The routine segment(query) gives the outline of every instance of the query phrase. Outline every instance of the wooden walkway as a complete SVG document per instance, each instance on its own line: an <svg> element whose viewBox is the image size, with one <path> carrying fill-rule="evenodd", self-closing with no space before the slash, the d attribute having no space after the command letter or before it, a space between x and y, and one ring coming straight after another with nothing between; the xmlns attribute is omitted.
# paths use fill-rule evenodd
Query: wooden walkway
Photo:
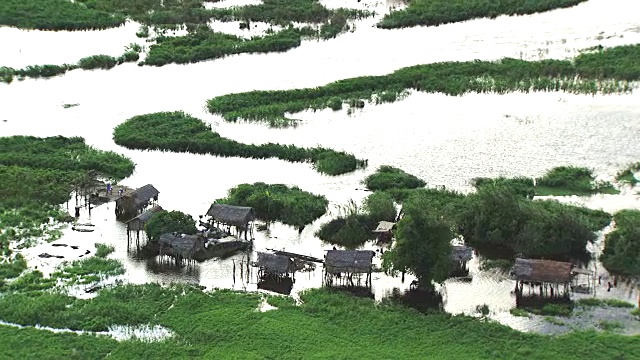
<svg viewBox="0 0 640 360"><path fill-rule="evenodd" d="M306 261L321 263L324 263L324 260L322 259L317 258L305 255L298 254L289 252L271 249L266 249L273 252L277 255L281 255L293 258L297 258Z"/></svg>

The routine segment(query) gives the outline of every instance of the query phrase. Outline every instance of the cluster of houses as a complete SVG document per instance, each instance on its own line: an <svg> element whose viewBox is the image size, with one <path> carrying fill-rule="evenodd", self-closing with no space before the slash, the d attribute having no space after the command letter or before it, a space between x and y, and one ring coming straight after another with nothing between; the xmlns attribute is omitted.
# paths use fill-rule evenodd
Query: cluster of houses
<svg viewBox="0 0 640 360"><path fill-rule="evenodd" d="M163 234L158 241L158 254L173 257L177 263L185 262L202 261L214 257L223 257L240 250L246 250L253 239L253 231L256 215L253 208L213 203L206 213L207 221L202 221L204 216L200 216L200 225L206 229L196 235L173 234ZM323 283L328 286L336 284L371 287L371 275L373 271L373 259L376 253L370 250L339 250L334 248L326 251L323 259L282 251L258 251L256 259L253 264L258 270L258 279L270 279L280 283L295 278L296 271L300 271L305 265L320 263L324 266ZM592 271L579 269L570 263L547 260L517 258L510 274L516 282L516 293L521 295L526 284L530 292L539 288L539 295L555 297L566 294L568 289L583 292L591 291ZM157 213L164 211L158 203L159 192L151 183L134 190L122 192L115 200L116 205L115 212L118 219L124 220L127 226L128 240L134 232L138 241L146 223ZM463 245L453 246L451 258L454 267L453 276L468 276L467 262L473 257L473 249ZM390 243L393 239L394 222L380 221L375 231L379 244Z"/></svg>

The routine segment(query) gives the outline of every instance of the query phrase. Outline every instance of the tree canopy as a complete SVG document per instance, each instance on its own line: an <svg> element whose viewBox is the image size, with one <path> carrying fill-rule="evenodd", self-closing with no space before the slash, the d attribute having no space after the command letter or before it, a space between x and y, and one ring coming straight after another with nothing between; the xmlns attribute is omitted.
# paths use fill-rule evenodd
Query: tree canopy
<svg viewBox="0 0 640 360"><path fill-rule="evenodd" d="M195 220L189 215L179 211L163 211L155 214L145 225L145 230L148 238L152 241L158 241L162 234L176 232L182 234L195 234L197 231Z"/></svg>
<svg viewBox="0 0 640 360"><path fill-rule="evenodd" d="M432 288L432 281L441 282L446 279L450 269L452 247L450 242L453 237L450 225L438 217L424 210L429 206L429 199L424 193L416 192L404 204L404 216L398 224L396 234L396 245L384 254L383 261L383 266L386 272L405 272L413 274L417 277L421 288Z"/></svg>

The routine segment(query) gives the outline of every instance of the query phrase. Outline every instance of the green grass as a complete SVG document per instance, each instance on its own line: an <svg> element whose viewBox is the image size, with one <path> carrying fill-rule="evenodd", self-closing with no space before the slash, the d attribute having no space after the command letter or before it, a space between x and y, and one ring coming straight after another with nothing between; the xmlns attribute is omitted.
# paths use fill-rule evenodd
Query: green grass
<svg viewBox="0 0 640 360"><path fill-rule="evenodd" d="M634 175L635 173L640 172L640 162L629 165L626 169L621 171L616 175L616 179L620 182L632 184L630 185L634 186L640 182Z"/></svg>
<svg viewBox="0 0 640 360"><path fill-rule="evenodd" d="M480 267L482 270L497 269L506 272L510 270L513 267L514 263L512 260L506 259L482 259Z"/></svg>
<svg viewBox="0 0 640 360"><path fill-rule="evenodd" d="M89 30L102 29L121 26L125 23L126 18L122 15L115 15L111 13L90 8L82 5L80 1L74 2L66 0L47 0L43 1L31 0L3 0L0 4L0 25L7 25L27 29L54 30Z"/></svg>
<svg viewBox="0 0 640 360"><path fill-rule="evenodd" d="M635 305L628 302L615 299L608 299L586 298L576 300L576 304L582 306L593 306L604 307L609 306L607 307L629 308L633 308Z"/></svg>
<svg viewBox="0 0 640 360"><path fill-rule="evenodd" d="M231 55L245 53L257 53L280 52L286 51L301 45L302 37L313 35L313 31L291 27L278 32L260 37L256 37L247 40L237 36L213 31L207 27L199 27L196 31L183 36L173 37L160 37L156 39L157 43L150 46L149 52L143 64L148 65L160 66L172 63L182 64L187 63L193 63L205 60L220 58Z"/></svg>
<svg viewBox="0 0 640 360"><path fill-rule="evenodd" d="M544 319L549 323L559 326L563 326L567 325L566 322L563 321L555 317L551 316L545 316Z"/></svg>
<svg viewBox="0 0 640 360"><path fill-rule="evenodd" d="M324 148L301 148L290 145L283 145L270 143L261 145L244 144L223 137L212 131L211 126L196 118L182 112L163 112L136 116L117 126L114 130L113 138L116 143L131 149L156 150L202 154L208 154L225 157L233 156L258 159L271 158L277 158L292 162L311 162L317 171L330 175L338 175L352 171L365 165L364 161L356 159L353 155Z"/></svg>
<svg viewBox="0 0 640 360"><path fill-rule="evenodd" d="M640 318L640 308L637 308L631 311L631 315L635 316L639 316Z"/></svg>
<svg viewBox="0 0 640 360"><path fill-rule="evenodd" d="M598 327L604 331L617 331L623 329L624 329L624 324L620 322L614 321L601 320L598 324Z"/></svg>
<svg viewBox="0 0 640 360"><path fill-rule="evenodd" d="M384 17L377 26L388 29L418 26L431 26L464 21L477 18L495 18L502 15L523 15L549 11L554 9L572 7L587 0L543 0L531 1L509 0L412 0L406 9L394 11Z"/></svg>
<svg viewBox="0 0 640 360"><path fill-rule="evenodd" d="M529 312L520 308L511 308L510 311L511 315L519 317L525 317L529 318L530 316Z"/></svg>
<svg viewBox="0 0 640 360"><path fill-rule="evenodd" d="M108 55L94 55L80 59L76 64L50 65L31 65L21 69L16 69L8 67L0 67L0 82L11 83L16 78L22 80L27 77L32 78L47 78L65 74L66 72L80 68L85 70L102 69L111 69L117 65L129 62L136 62L139 58L139 54L142 50L138 44L131 44L125 48L125 52L120 56L116 58ZM71 107L78 104L66 104L65 108Z"/></svg>
<svg viewBox="0 0 640 360"><path fill-rule="evenodd" d="M368 176L363 182L369 190L376 191L394 189L407 189L420 188L426 186L426 182L413 175L409 174L402 170L388 165L383 165L374 173Z"/></svg>
<svg viewBox="0 0 640 360"><path fill-rule="evenodd" d="M595 193L616 194L620 192L609 183L596 183L592 170L587 168L570 166L560 166L549 170L545 175L540 178L536 179L535 195L542 196L553 195L557 196L578 195L591 195Z"/></svg>
<svg viewBox="0 0 640 360"><path fill-rule="evenodd" d="M253 207L258 218L268 222L275 221L279 221L285 224L301 228L317 219L325 213L328 205L328 201L324 196L316 195L302 190L295 186L289 187L283 184L267 184L259 182L252 184L241 184L229 190L228 195L226 198L216 200L215 202L224 204Z"/></svg>
<svg viewBox="0 0 640 360"><path fill-rule="evenodd" d="M160 358L276 358L281 359L306 358L356 358L379 359L399 358L460 359L549 359L561 353L564 359L630 359L640 351L640 339L608 333L577 332L555 337L517 332L502 325L462 316L453 316L442 313L421 314L416 311L388 303L376 305L371 301L325 290L313 290L303 295L303 305L294 307L289 301L279 301L279 309L262 313L255 311L262 296L255 294L241 294L228 291L205 293L189 288L163 289L156 285L131 285L102 291L95 300L80 300L54 294L0 298L0 318L23 324L40 324L54 327L100 331L113 324L160 324L175 332L177 336L160 343L117 342L104 337L82 336L0 326L3 341L0 346L0 356L4 358L46 357L59 358L70 355L74 358L90 359L107 357L117 359Z"/></svg>
<svg viewBox="0 0 640 360"><path fill-rule="evenodd" d="M531 313L539 315L550 316L557 316L568 317L572 315L573 309L573 303L567 304L562 304L550 303L538 308L530 307L522 308Z"/></svg>
<svg viewBox="0 0 640 360"><path fill-rule="evenodd" d="M115 251L115 247L112 245L108 245L99 243L95 243L96 249L95 256L99 258L106 258L107 256Z"/></svg>
<svg viewBox="0 0 640 360"><path fill-rule="evenodd" d="M378 103L395 101L404 97L407 90L454 95L460 95L471 92L480 93L506 93L516 91L562 91L588 94L625 92L631 89L627 81L640 80L640 65L636 60L640 55L640 44L612 48L597 52L581 54L573 60L557 60L527 61L506 58L498 61L447 62L413 66L400 69L388 75L359 77L337 81L326 85L313 88L271 91L253 91L219 96L209 100L206 105L211 113L220 115L227 121L243 120L269 123L287 124L296 123L295 119L287 117L285 113L295 113L308 109L337 108L339 101L346 103L364 100Z"/></svg>
<svg viewBox="0 0 640 360"><path fill-rule="evenodd" d="M85 259L73 261L70 265L65 266L60 270L53 273L51 277L69 280L72 283L87 284L98 281L106 277L124 274L125 270L121 262L113 259L105 259L104 256L93 256ZM105 255L103 253L99 255Z"/></svg>

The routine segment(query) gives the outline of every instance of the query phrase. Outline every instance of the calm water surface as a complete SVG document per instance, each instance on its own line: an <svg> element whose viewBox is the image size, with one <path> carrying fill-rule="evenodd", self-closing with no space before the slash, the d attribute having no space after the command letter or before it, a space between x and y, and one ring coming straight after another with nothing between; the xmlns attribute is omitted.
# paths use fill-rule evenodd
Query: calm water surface
<svg viewBox="0 0 640 360"><path fill-rule="evenodd" d="M640 94L590 96L556 93L470 94L456 98L438 94L413 94L398 103L366 107L349 116L345 111L309 111L291 115L303 121L296 129L270 129L260 124L230 124L204 111L205 101L213 96L256 89L285 89L320 85L343 78L388 73L401 67L424 63L510 57L529 59L574 57L578 50L597 45L610 46L640 42L640 21L635 14L636 1L592 0L573 8L528 16L482 19L430 28L383 30L373 27L376 18L356 22L354 31L327 42L307 41L299 48L280 54L241 55L189 65L170 65L158 68L125 64L109 71L72 71L56 79L16 81L10 85L0 84L0 121L0 135L82 136L94 147L124 153L137 163L136 173L122 183L134 187L150 183L160 190L160 204L166 209L182 211L196 216L205 213L211 202L239 183L286 183L328 197L331 211L300 233L279 223L256 235L255 249L275 248L320 257L328 247L314 236L320 225L337 215L337 207L352 199L360 202L367 194L359 182L381 164L393 164L434 184L466 192L471 190L469 179L480 176L536 176L557 165L591 166L600 179L611 180L619 168L640 158L640 149L635 145L640 135ZM112 128L134 115L182 109L211 123L221 135L246 143L280 142L302 146L323 146L350 152L369 161L369 168L338 177L321 176L306 164L292 164L278 160L256 160L127 150L112 143ZM80 246L78 250L44 245L28 250L29 263L46 271L62 260L37 258L42 251L75 259L98 242L116 245L113 257L123 260L127 270L126 279L134 283L183 281L213 287L256 290L255 272L241 278L239 264L247 259L242 253L226 260L210 260L191 269L164 269L154 262L136 260L128 246L124 224L115 221L112 203L82 214L82 220L97 225L94 233L78 233L68 229L58 243ZM87 32L45 32L0 28L3 50L0 56L0 65L18 67L34 64L76 62L80 57L102 53L118 56L129 42L146 43L134 36L140 25L130 22L121 28ZM551 332L558 330L540 319L513 318L507 311L515 305L512 281L497 273L479 271L479 258L470 262L471 282L448 280L444 285L445 311L473 313L477 305L489 304L494 318L521 330ZM588 198L570 197L558 199L612 212L625 208L640 208L638 190L626 189L620 196L600 195ZM406 289L410 281L374 273L373 290L378 300L395 288ZM315 272L297 274L293 292L322 285L320 266ZM636 302L638 293L630 286L621 285L610 292L599 290L598 295ZM383 13L397 2L363 2L359 6ZM357 6L357 1L326 1L328 7ZM79 103L78 107L63 109L64 103ZM598 253L602 245L600 241L592 250Z"/></svg>

